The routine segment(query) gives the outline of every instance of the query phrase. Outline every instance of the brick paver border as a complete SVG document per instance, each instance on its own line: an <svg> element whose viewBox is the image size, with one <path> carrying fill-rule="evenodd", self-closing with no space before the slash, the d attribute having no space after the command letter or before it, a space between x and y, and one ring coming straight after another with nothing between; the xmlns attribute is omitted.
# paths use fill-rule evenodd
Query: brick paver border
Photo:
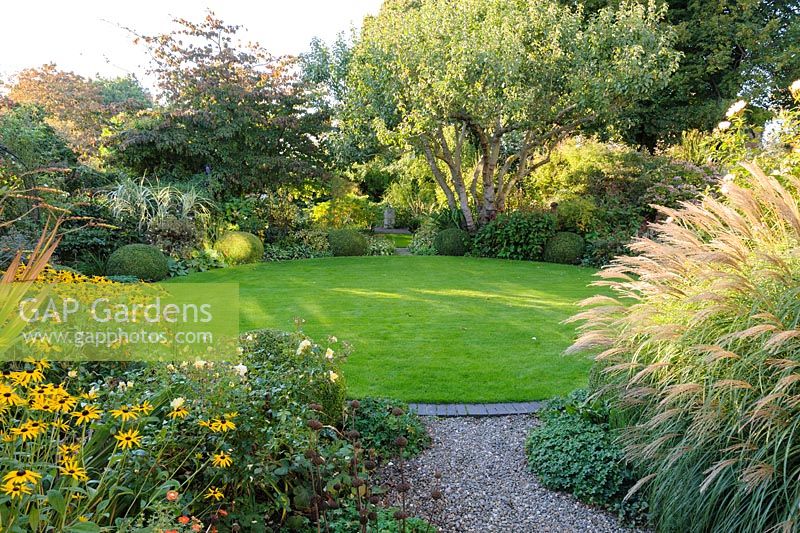
<svg viewBox="0 0 800 533"><path fill-rule="evenodd" d="M499 416L525 414L533 414L540 410L543 406L545 402L514 402L512 403L476 404L437 404L415 403L409 404L410 410L421 416L455 417L460 416Z"/></svg>

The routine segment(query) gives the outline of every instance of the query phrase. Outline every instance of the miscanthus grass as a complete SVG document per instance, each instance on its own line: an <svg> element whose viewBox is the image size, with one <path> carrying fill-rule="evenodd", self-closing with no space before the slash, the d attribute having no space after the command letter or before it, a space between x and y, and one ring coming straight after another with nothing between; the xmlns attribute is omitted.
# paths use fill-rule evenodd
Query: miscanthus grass
<svg viewBox="0 0 800 533"><path fill-rule="evenodd" d="M668 218L654 227L654 237L640 239L632 246L638 256L617 258L596 284L612 287L618 297L596 297L583 302L588 309L572 319L582 323L580 336L570 351L595 350L601 371L596 393L610 398L615 408L615 421L628 458L642 475L634 489L646 492L658 531L800 531L800 180L790 173L767 175L754 165L746 165L749 177L724 183L721 199L707 197L698 205L687 204L678 210L661 209Z"/></svg>

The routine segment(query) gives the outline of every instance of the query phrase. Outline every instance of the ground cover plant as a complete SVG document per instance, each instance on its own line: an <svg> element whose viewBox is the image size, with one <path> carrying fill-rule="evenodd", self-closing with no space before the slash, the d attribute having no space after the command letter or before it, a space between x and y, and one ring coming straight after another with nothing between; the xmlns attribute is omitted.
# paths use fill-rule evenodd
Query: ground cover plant
<svg viewBox="0 0 800 533"><path fill-rule="evenodd" d="M594 270L574 266L472 258L395 256L338 258L244 266L192 275L172 282L238 282L240 287L240 322L243 330L259 327L290 328L296 316L305 319L307 333L320 338L333 332L353 345L354 353L343 367L353 396L386 396L408 401L460 402L465 401L503 401L541 399L564 393L585 384L589 361L559 355L570 344L574 331L571 326L559 324L575 310L574 302L597 291L586 286Z"/></svg>
<svg viewBox="0 0 800 533"><path fill-rule="evenodd" d="M580 389L563 398L555 398L538 414L541 424L531 431L526 442L526 453L529 467L543 485L549 489L568 492L583 502L604 507L618 514L622 519L632 522L638 521L647 522L647 505L639 498L626 499L627 494L636 481L635 472L626 461L622 447L616 441L616 434L609 424L609 407L604 401L591 398L588 391Z"/></svg>

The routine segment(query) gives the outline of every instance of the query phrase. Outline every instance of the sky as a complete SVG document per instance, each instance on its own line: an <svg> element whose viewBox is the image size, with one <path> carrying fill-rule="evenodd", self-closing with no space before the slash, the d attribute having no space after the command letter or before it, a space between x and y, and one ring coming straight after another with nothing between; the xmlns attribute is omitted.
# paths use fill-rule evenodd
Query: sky
<svg viewBox="0 0 800 533"><path fill-rule="evenodd" d="M153 82L146 77L147 58L143 48L132 44L133 37L118 25L129 27L141 34L165 33L171 29L173 17L200 21L208 8L228 24L237 24L245 27L244 40L259 42L274 55L297 54L306 50L311 39L316 36L330 43L340 31L348 30L352 25L359 26L365 15L377 13L382 0L88 0L23 0L3 3L0 12L0 75L4 78L22 69L53 62L61 69L87 76L115 77L134 73L146 85L151 86Z"/></svg>

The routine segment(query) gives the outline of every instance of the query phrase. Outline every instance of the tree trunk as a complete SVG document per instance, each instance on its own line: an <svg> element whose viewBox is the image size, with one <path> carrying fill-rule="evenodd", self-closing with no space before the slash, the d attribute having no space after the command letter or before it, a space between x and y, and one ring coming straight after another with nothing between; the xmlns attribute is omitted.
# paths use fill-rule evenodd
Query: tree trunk
<svg viewBox="0 0 800 533"><path fill-rule="evenodd" d="M423 141L422 145L424 154L427 161L438 184L444 193L447 199L448 205L451 210L455 210L459 208L452 190L447 183L445 178L441 170L428 142Z"/></svg>
<svg viewBox="0 0 800 533"><path fill-rule="evenodd" d="M497 212L495 178L500 151L501 138L493 136L491 143L487 146L488 150L484 157L484 161L482 177L483 189L483 203L480 212L481 223L484 224L492 220L496 217Z"/></svg>

